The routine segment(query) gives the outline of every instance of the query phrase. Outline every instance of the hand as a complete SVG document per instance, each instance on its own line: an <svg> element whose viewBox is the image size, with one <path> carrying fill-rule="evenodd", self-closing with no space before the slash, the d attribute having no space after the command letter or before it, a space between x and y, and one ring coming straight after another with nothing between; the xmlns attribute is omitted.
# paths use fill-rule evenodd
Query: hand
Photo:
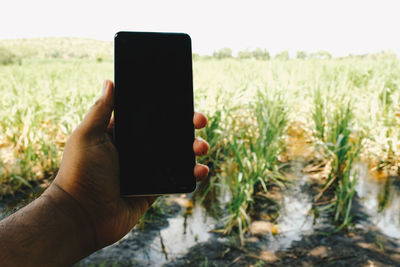
<svg viewBox="0 0 400 267"><path fill-rule="evenodd" d="M113 243L121 238L133 228L145 212L153 203L156 197L139 197L125 198L120 196L118 172L118 153L112 141L112 135L114 123L111 117L113 109L113 82L106 80L103 86L103 95L94 105L81 123L71 135L66 145L59 171L52 185L45 194L61 195L76 202L76 206L80 206L87 218L89 225L92 225L93 231L87 238L93 238L93 245L96 250ZM197 138L192 146L196 155L205 155L208 151L209 147L208 143ZM202 113L195 113L193 120L196 129L203 128L207 123L207 119ZM195 177L200 180L208 175L208 166L197 164L194 169Z"/></svg>

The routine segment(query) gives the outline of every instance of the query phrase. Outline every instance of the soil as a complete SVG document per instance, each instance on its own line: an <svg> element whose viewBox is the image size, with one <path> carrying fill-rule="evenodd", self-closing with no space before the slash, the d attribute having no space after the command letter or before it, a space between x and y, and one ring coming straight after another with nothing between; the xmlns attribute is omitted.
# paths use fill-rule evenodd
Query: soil
<svg viewBox="0 0 400 267"><path fill-rule="evenodd" d="M322 233L333 229L315 229L312 234L303 236L300 241L294 241L288 249L272 253L265 249L265 244L269 242L266 236L259 236L246 235L244 246L241 246L239 240L234 238L220 238L219 233L214 233L208 241L198 243L189 249L187 253L177 258L170 259L164 258L165 264L151 258L151 254L146 254L153 240L159 235L160 231L168 226L168 219L179 216L184 209L181 204L165 201L162 208L164 213L153 218L141 228L135 228L128 237L109 247L95 253L79 262L74 266L400 266L400 242L381 233L374 227L360 227L350 232L341 232L330 235ZM10 209L8 213L26 204L21 196L18 196L18 205ZM2 206L9 205L7 197L1 201ZM161 257L164 252L160 251Z"/></svg>
<svg viewBox="0 0 400 267"><path fill-rule="evenodd" d="M247 233L243 247L237 239L222 240L216 235L206 242L200 243L194 246L184 255L169 262L164 266L400 266L400 240L387 236L374 227L361 207L359 198L356 196L353 201L352 214L354 214L354 222L356 226L351 230L334 233L335 227L330 224L328 216L320 217L318 225L314 228L312 233L303 235L300 240L294 242L286 249L279 250L273 253L267 248L269 235L253 235ZM304 190L309 194L315 196L321 188L317 183L306 184ZM326 201L323 196L320 201Z"/></svg>
<svg viewBox="0 0 400 267"><path fill-rule="evenodd" d="M213 240L199 244L191 248L187 254L165 265L168 266L274 266L400 266L400 248L395 241L373 230L368 231L360 229L350 233L341 233L328 236L316 233L309 236L305 236L299 241L295 241L290 248L284 251L279 251L274 254L259 247L262 240L254 237L249 238L243 248L237 244L230 242L220 242Z"/></svg>
<svg viewBox="0 0 400 267"><path fill-rule="evenodd" d="M152 242L159 234L161 229L168 227L168 219L178 215L181 209L181 208L178 204L174 203L167 204L163 203L163 213L153 217L152 219L140 227L135 227L127 237L110 246L96 252L74 265L75 267L82 266L158 266L157 263L152 260L150 256L148 257L148 250Z"/></svg>
<svg viewBox="0 0 400 267"><path fill-rule="evenodd" d="M305 234L298 240L293 242L288 248L279 250L273 253L267 247L271 235L246 233L243 247L237 237L221 238L220 233L212 233L210 238L203 242L197 242L184 253L175 258L162 249L156 252L152 246L155 239L161 237L160 231L169 226L169 219L181 216L188 208L188 199L184 198L177 201L164 201L161 208L163 213L159 214L140 227L134 228L129 235L115 244L101 250L80 261L74 266L400 266L400 240L386 236L382 233L368 221L367 215L363 213L356 196L354 202L352 214L355 214L356 227L350 231L343 231L330 235L334 229L329 223L327 218L322 218L322 222L310 233ZM19 194L15 197L7 197L0 201L1 218L13 212L33 199L43 189L38 189L31 192L31 198ZM308 184L301 190L315 196L321 186L317 184ZM270 189L271 194L275 194L276 200L281 197L279 191ZM264 210L262 201L258 201L260 210ZM271 203L263 203L272 208ZM322 197L319 201L326 201ZM161 249L163 244L161 238Z"/></svg>
<svg viewBox="0 0 400 267"><path fill-rule="evenodd" d="M400 240L386 236L369 221L368 217L364 212L356 195L353 203L352 214L354 214L354 222L356 226L353 229L332 234L336 228L330 224L328 216L318 217L319 222L311 233L304 234L299 240L293 242L288 248L278 250L274 253L267 248L272 234L246 234L243 247L237 237L222 238L219 233L213 233L206 242L197 242L194 246L187 248L187 252L175 258L165 258L160 262L153 258L154 254L144 257L146 253L145 248L150 246L155 237L160 236L160 230L168 226L168 218L181 216L186 205L178 205L174 202L165 202L163 208L166 212L157 220L150 222L143 231L135 228L132 235L107 251L100 251L82 261L78 266L94 265L98 266L102 264L120 266L400 266ZM306 183L301 190L313 196L317 194L321 187L316 183ZM266 205L273 209L275 205L258 200L258 204L261 208ZM269 190L278 200L283 192ZM326 195L319 200L325 202Z"/></svg>
<svg viewBox="0 0 400 267"><path fill-rule="evenodd" d="M42 194L43 191L47 188L50 183L50 179L47 179L39 181L34 181L30 182L31 187L27 187L25 186L21 188L16 192L12 194L0 195L0 220L14 213L23 207L27 205L35 199Z"/></svg>
<svg viewBox="0 0 400 267"><path fill-rule="evenodd" d="M235 238L222 238L218 233L214 233L208 241L198 243L189 249L187 253L178 258L164 259L162 263L153 258L146 258L146 249L159 234L160 230L168 226L168 219L179 215L183 208L175 203L171 202L165 202L164 207L165 213L158 218L153 220L142 229L134 229L129 237L110 247L97 252L80 262L75 266L400 266L400 249L399 240L388 237L381 233L375 228L357 228L350 232L341 232L329 235L324 232L332 232L333 228L315 229L313 234L303 236L300 241L294 241L288 249L272 253L264 248L268 241L268 237L246 234L244 246L241 246L239 240Z"/></svg>

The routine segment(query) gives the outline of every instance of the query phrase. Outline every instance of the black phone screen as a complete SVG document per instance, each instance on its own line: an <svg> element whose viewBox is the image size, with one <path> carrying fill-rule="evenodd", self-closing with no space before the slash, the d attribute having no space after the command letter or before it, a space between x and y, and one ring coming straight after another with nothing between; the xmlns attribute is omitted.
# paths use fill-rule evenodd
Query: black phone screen
<svg viewBox="0 0 400 267"><path fill-rule="evenodd" d="M171 33L117 32L114 42L115 54L115 140L119 155L120 179L120 191L122 195L138 195L161 194L190 192L195 189L195 180L193 172L195 164L195 156L193 150L194 133L193 116L194 112L193 101L193 89L191 39L187 34Z"/></svg>

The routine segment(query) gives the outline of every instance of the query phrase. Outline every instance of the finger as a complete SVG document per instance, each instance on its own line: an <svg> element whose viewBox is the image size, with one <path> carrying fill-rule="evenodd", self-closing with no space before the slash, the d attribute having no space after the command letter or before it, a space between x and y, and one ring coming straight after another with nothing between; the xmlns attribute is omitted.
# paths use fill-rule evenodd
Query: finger
<svg viewBox="0 0 400 267"><path fill-rule="evenodd" d="M194 153L198 156L203 156L207 154L209 150L209 144L205 141L199 138L196 138L193 144L193 149Z"/></svg>
<svg viewBox="0 0 400 267"><path fill-rule="evenodd" d="M111 116L111 118L107 127L107 133L111 135L112 136L114 132L114 125L115 123L114 116Z"/></svg>
<svg viewBox="0 0 400 267"><path fill-rule="evenodd" d="M113 109L113 83L109 80L105 80L103 86L103 94L96 102L92 107L79 126L80 130L86 135L95 136L103 136L105 132L110 121L111 116Z"/></svg>
<svg viewBox="0 0 400 267"><path fill-rule="evenodd" d="M207 124L207 118L204 114L199 112L195 112L194 114L193 121L195 128L198 129L204 128Z"/></svg>
<svg viewBox="0 0 400 267"><path fill-rule="evenodd" d="M208 176L209 170L208 166L201 164L196 164L195 168L194 169L194 176L195 176L197 181L201 181L205 179Z"/></svg>

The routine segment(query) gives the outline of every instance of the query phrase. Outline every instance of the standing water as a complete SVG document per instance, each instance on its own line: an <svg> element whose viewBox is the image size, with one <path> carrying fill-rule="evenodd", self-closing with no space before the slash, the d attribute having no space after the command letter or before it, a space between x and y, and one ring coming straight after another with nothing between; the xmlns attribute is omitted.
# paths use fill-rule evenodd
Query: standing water
<svg viewBox="0 0 400 267"><path fill-rule="evenodd" d="M288 248L295 241L301 240L302 236L306 234L310 234L313 232L314 224L313 225L314 217L312 210L312 199L309 193L307 194L307 176L301 176L296 180L294 185L290 186L287 190L283 192L283 198L280 204L281 207L279 216L276 222L278 226L279 233L275 235L270 234L270 241L267 245L267 250L274 252Z"/></svg>
<svg viewBox="0 0 400 267"><path fill-rule="evenodd" d="M383 233L390 237L396 238L400 238L400 182L399 177L393 177L389 176L380 179L369 175L367 164L360 164L355 168L359 175L359 179L356 186L356 191L360 199L361 204L364 210L369 216L369 221Z"/></svg>
<svg viewBox="0 0 400 267"><path fill-rule="evenodd" d="M314 214L312 210L312 195L310 192L310 184L309 177L302 173L303 164L300 162L292 162L290 170L290 173L293 178L293 182L282 192L283 196L279 203L279 216L275 222L277 224L278 232L277 234L269 233L269 242L266 244L265 249L271 252L275 252L279 250L283 250L288 248L295 241L301 240L304 235L312 234L315 227Z"/></svg>

